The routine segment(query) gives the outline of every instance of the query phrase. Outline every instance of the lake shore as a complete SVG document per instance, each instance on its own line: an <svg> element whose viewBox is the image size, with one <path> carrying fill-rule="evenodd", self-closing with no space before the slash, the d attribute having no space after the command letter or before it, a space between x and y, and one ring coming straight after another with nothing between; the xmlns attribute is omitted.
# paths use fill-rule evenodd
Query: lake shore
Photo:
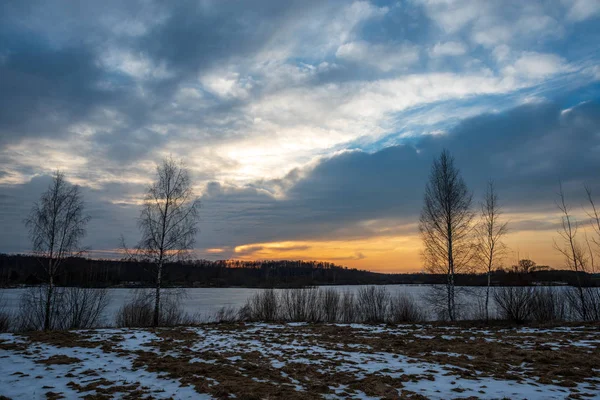
<svg viewBox="0 0 600 400"><path fill-rule="evenodd" d="M600 331L597 324L566 324L542 327L486 327L464 324L361 325L288 323L284 324L240 323L236 324L205 324L200 326L153 329L98 329L94 330L0 335L0 394L12 399L93 397L98 398L137 398L147 396L155 398L279 398L296 399L319 398L432 398L437 399L460 398L590 398L600 396Z"/></svg>

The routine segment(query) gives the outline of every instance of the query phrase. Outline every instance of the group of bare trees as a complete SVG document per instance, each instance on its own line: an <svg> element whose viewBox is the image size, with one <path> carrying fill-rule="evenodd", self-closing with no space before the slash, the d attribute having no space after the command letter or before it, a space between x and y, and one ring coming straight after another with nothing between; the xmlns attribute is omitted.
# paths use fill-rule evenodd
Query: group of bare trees
<svg viewBox="0 0 600 400"><path fill-rule="evenodd" d="M503 239L508 231L508 222L503 219L503 213L493 181L489 181L485 195L479 206L479 216L473 209L473 197L455 164L455 160L447 150L443 150L439 157L434 160L428 182L425 189L424 202L419 226L424 246L423 257L426 270L433 273L442 273L447 275L447 282L441 294L438 288L431 296L432 302L442 310L441 315L452 321L457 320L457 289L455 285L455 274L460 273L483 271L487 274L487 288L485 294L485 318L489 320L490 285L492 273L499 268L508 251ZM589 204L588 216L595 235L590 241L586 231L583 241L578 235L579 222L575 221L560 184L557 206L562 215L562 225L559 231L560 241L555 241L554 247L563 255L567 267L576 273L578 285L569 296L572 308L576 310L582 320L600 320L600 295L597 289L584 287L581 281L581 273L595 272L594 256L600 249L600 214L596 207L590 188L585 188ZM519 271L533 269L535 263L531 265L518 265ZM521 260L525 264L530 260Z"/></svg>
<svg viewBox="0 0 600 400"><path fill-rule="evenodd" d="M447 281L443 295L435 292L432 298L439 306L443 299L445 306L441 308L443 315L452 321L457 320L457 289L455 285L455 274L472 271L474 265L483 265L488 278L488 285L485 298L486 318L488 318L491 278L491 274L498 266L506 249L503 239L507 231L507 222L501 219L502 213L493 181L489 182L486 194L480 205L480 220L475 223L477 215L472 206L473 197L455 164L455 160L445 149L434 162L425 191L424 202L419 225L424 245L423 256L427 272L447 274Z"/></svg>
<svg viewBox="0 0 600 400"><path fill-rule="evenodd" d="M34 253L38 255L43 271L45 285L38 290L29 290L21 301L28 310L30 327L47 330L74 326L76 319L81 324L88 325L96 321L106 303L106 295L97 290L93 296L90 292L72 289L66 291L56 287L57 279L62 272L63 263L67 258L79 255L87 250L81 246L90 217L85 211L83 197L79 187L68 183L63 173L58 171L53 175L52 183L33 206L24 224L28 227ZM157 326L160 322L161 304L161 284L166 264L180 258L193 248L197 229L199 201L194 196L191 180L188 171L182 163L167 157L156 169L156 179L147 189L138 223L142 235L138 245L132 250L127 252L131 258L150 260L155 267L152 272L156 283L153 302L153 325Z"/></svg>

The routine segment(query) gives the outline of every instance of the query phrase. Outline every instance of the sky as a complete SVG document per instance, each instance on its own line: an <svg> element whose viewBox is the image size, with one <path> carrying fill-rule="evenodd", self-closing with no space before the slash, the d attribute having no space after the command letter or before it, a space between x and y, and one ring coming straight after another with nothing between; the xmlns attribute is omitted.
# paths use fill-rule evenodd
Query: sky
<svg viewBox="0 0 600 400"><path fill-rule="evenodd" d="M0 3L0 252L20 253L32 250L22 221L48 184L55 169L63 170L69 181L81 187L91 219L84 242L93 257L114 257L121 234L133 245L139 238L136 223L144 191L153 178L156 163L168 155L186 162L202 204L195 256L210 259L315 259L382 272L422 271L418 220L431 163L445 147L453 154L478 207L489 179L494 180L509 226L507 265L522 257L560 268L564 263L552 245L561 221L555 203L560 181L580 227L580 235L585 231L585 184L600 196L600 0L516 0L298 1L126 1L8 0Z"/></svg>

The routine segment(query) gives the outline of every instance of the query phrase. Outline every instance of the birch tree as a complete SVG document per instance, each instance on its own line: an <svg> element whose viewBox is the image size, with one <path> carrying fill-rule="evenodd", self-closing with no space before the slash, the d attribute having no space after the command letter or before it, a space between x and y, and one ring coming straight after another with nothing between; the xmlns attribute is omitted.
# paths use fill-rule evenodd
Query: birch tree
<svg viewBox="0 0 600 400"><path fill-rule="evenodd" d="M154 183L148 187L138 223L142 238L136 249L141 256L152 261L155 268L155 287L153 325L158 326L160 322L161 300L161 289L166 264L184 258L193 247L197 231L197 224L199 217L199 201L194 195L188 170L184 167L183 163L175 161L171 158L166 158L156 168L156 177Z"/></svg>
<svg viewBox="0 0 600 400"><path fill-rule="evenodd" d="M424 204L421 214L419 227L424 246L423 257L427 272L445 274L447 277L445 299L448 318L452 321L456 320L455 274L465 271L470 266L474 253L473 239L472 235L474 214L471 209L472 201L472 196L454 163L454 159L447 150L443 150L438 159L434 160L429 179L425 189Z"/></svg>
<svg viewBox="0 0 600 400"><path fill-rule="evenodd" d="M80 242L86 233L85 227L91 218L84 213L84 203L78 186L69 184L62 172L56 170L52 182L45 193L43 193L39 201L34 204L29 215L25 221L32 244L34 254L39 255L45 274L46 284L43 291L44 295L39 303L43 308L43 330L50 330L55 319L56 285L57 278L61 272L65 259L81 253Z"/></svg>
<svg viewBox="0 0 600 400"><path fill-rule="evenodd" d="M480 221L476 229L478 240L478 260L485 269L487 277L487 284L485 302L485 306L486 320L489 320L489 306L491 279L491 274L498 266L502 259L505 255L506 249L503 239L507 232L507 222L501 220L502 212L493 181L489 181L484 199L480 205Z"/></svg>

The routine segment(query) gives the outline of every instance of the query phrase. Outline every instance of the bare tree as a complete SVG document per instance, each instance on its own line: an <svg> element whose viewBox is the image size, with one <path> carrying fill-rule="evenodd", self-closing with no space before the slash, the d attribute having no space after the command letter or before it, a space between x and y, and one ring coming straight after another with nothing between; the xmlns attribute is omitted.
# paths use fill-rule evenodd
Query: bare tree
<svg viewBox="0 0 600 400"><path fill-rule="evenodd" d="M537 263L530 259L519 259L516 264L512 265L509 270L511 272L521 274L527 274L532 273L538 271L548 270L550 266L538 266Z"/></svg>
<svg viewBox="0 0 600 400"><path fill-rule="evenodd" d="M480 203L481 211L480 221L476 229L478 240L478 261L484 266L487 277L487 284L485 302L485 318L489 321L489 306L491 279L491 274L497 267L505 255L507 249L503 239L507 232L507 222L501 220L502 210L500 205L493 181L489 181L484 200Z"/></svg>
<svg viewBox="0 0 600 400"><path fill-rule="evenodd" d="M84 203L78 186L69 184L62 172L56 170L51 184L45 193L41 195L40 201L35 203L24 224L28 227L34 253L40 256L46 277L46 281L43 317L44 318L43 329L47 330L52 329L53 316L51 311L57 309L52 304L55 297L55 288L56 280L61 271L64 260L83 251L80 247L80 241L86 235L85 227L91 218L84 213Z"/></svg>
<svg viewBox="0 0 600 400"><path fill-rule="evenodd" d="M592 193L590 188L586 186L585 189L589 203L591 208L588 212L592 228L596 236L591 240L596 246L596 252L600 247L600 210L596 207L595 202L593 198ZM596 272L594 261L594 252L591 245L586 232L586 244L587 244L591 259L591 272L594 273Z"/></svg>
<svg viewBox="0 0 600 400"><path fill-rule="evenodd" d="M463 272L470 266L474 253L472 226L474 215L471 209L472 196L454 163L454 159L447 150L443 150L438 159L434 160L428 183L425 190L424 205L421 213L419 227L425 248L423 252L425 267L428 272L435 273L442 273L447 275L446 296L448 318L452 321L456 320L455 273Z"/></svg>
<svg viewBox="0 0 600 400"><path fill-rule="evenodd" d="M148 187L138 224L142 237L135 252L138 256L152 261L155 267L154 273L156 281L153 318L153 325L158 326L160 321L161 301L161 286L166 264L186 257L188 253L193 247L196 238L200 203L194 195L188 171L181 162L177 162L170 158L166 158L156 168L156 181Z"/></svg>
<svg viewBox="0 0 600 400"><path fill-rule="evenodd" d="M586 186L585 189L589 204L591 208L587 213L590 219L590 223L592 227L594 235L591 240L588 236L587 232L584 231L586 244L588 249L589 258L588 273L596 274L598 271L596 267L596 256L599 251L600 253L600 212L597 208L590 188ZM588 288L586 293L589 300L588 303L590 307L587 311L589 312L589 319L600 320L600 291L595 288Z"/></svg>
<svg viewBox="0 0 600 400"><path fill-rule="evenodd" d="M587 321L588 315L587 297L581 282L581 274L586 272L586 266L587 262L584 248L580 244L577 240L578 223L572 217L570 208L566 202L562 186L560 183L557 205L562 215L561 220L561 227L558 231L563 243L560 244L554 241L554 248L562 254L566 262L567 266L575 272L577 281L577 288L579 299L579 312L582 319Z"/></svg>

